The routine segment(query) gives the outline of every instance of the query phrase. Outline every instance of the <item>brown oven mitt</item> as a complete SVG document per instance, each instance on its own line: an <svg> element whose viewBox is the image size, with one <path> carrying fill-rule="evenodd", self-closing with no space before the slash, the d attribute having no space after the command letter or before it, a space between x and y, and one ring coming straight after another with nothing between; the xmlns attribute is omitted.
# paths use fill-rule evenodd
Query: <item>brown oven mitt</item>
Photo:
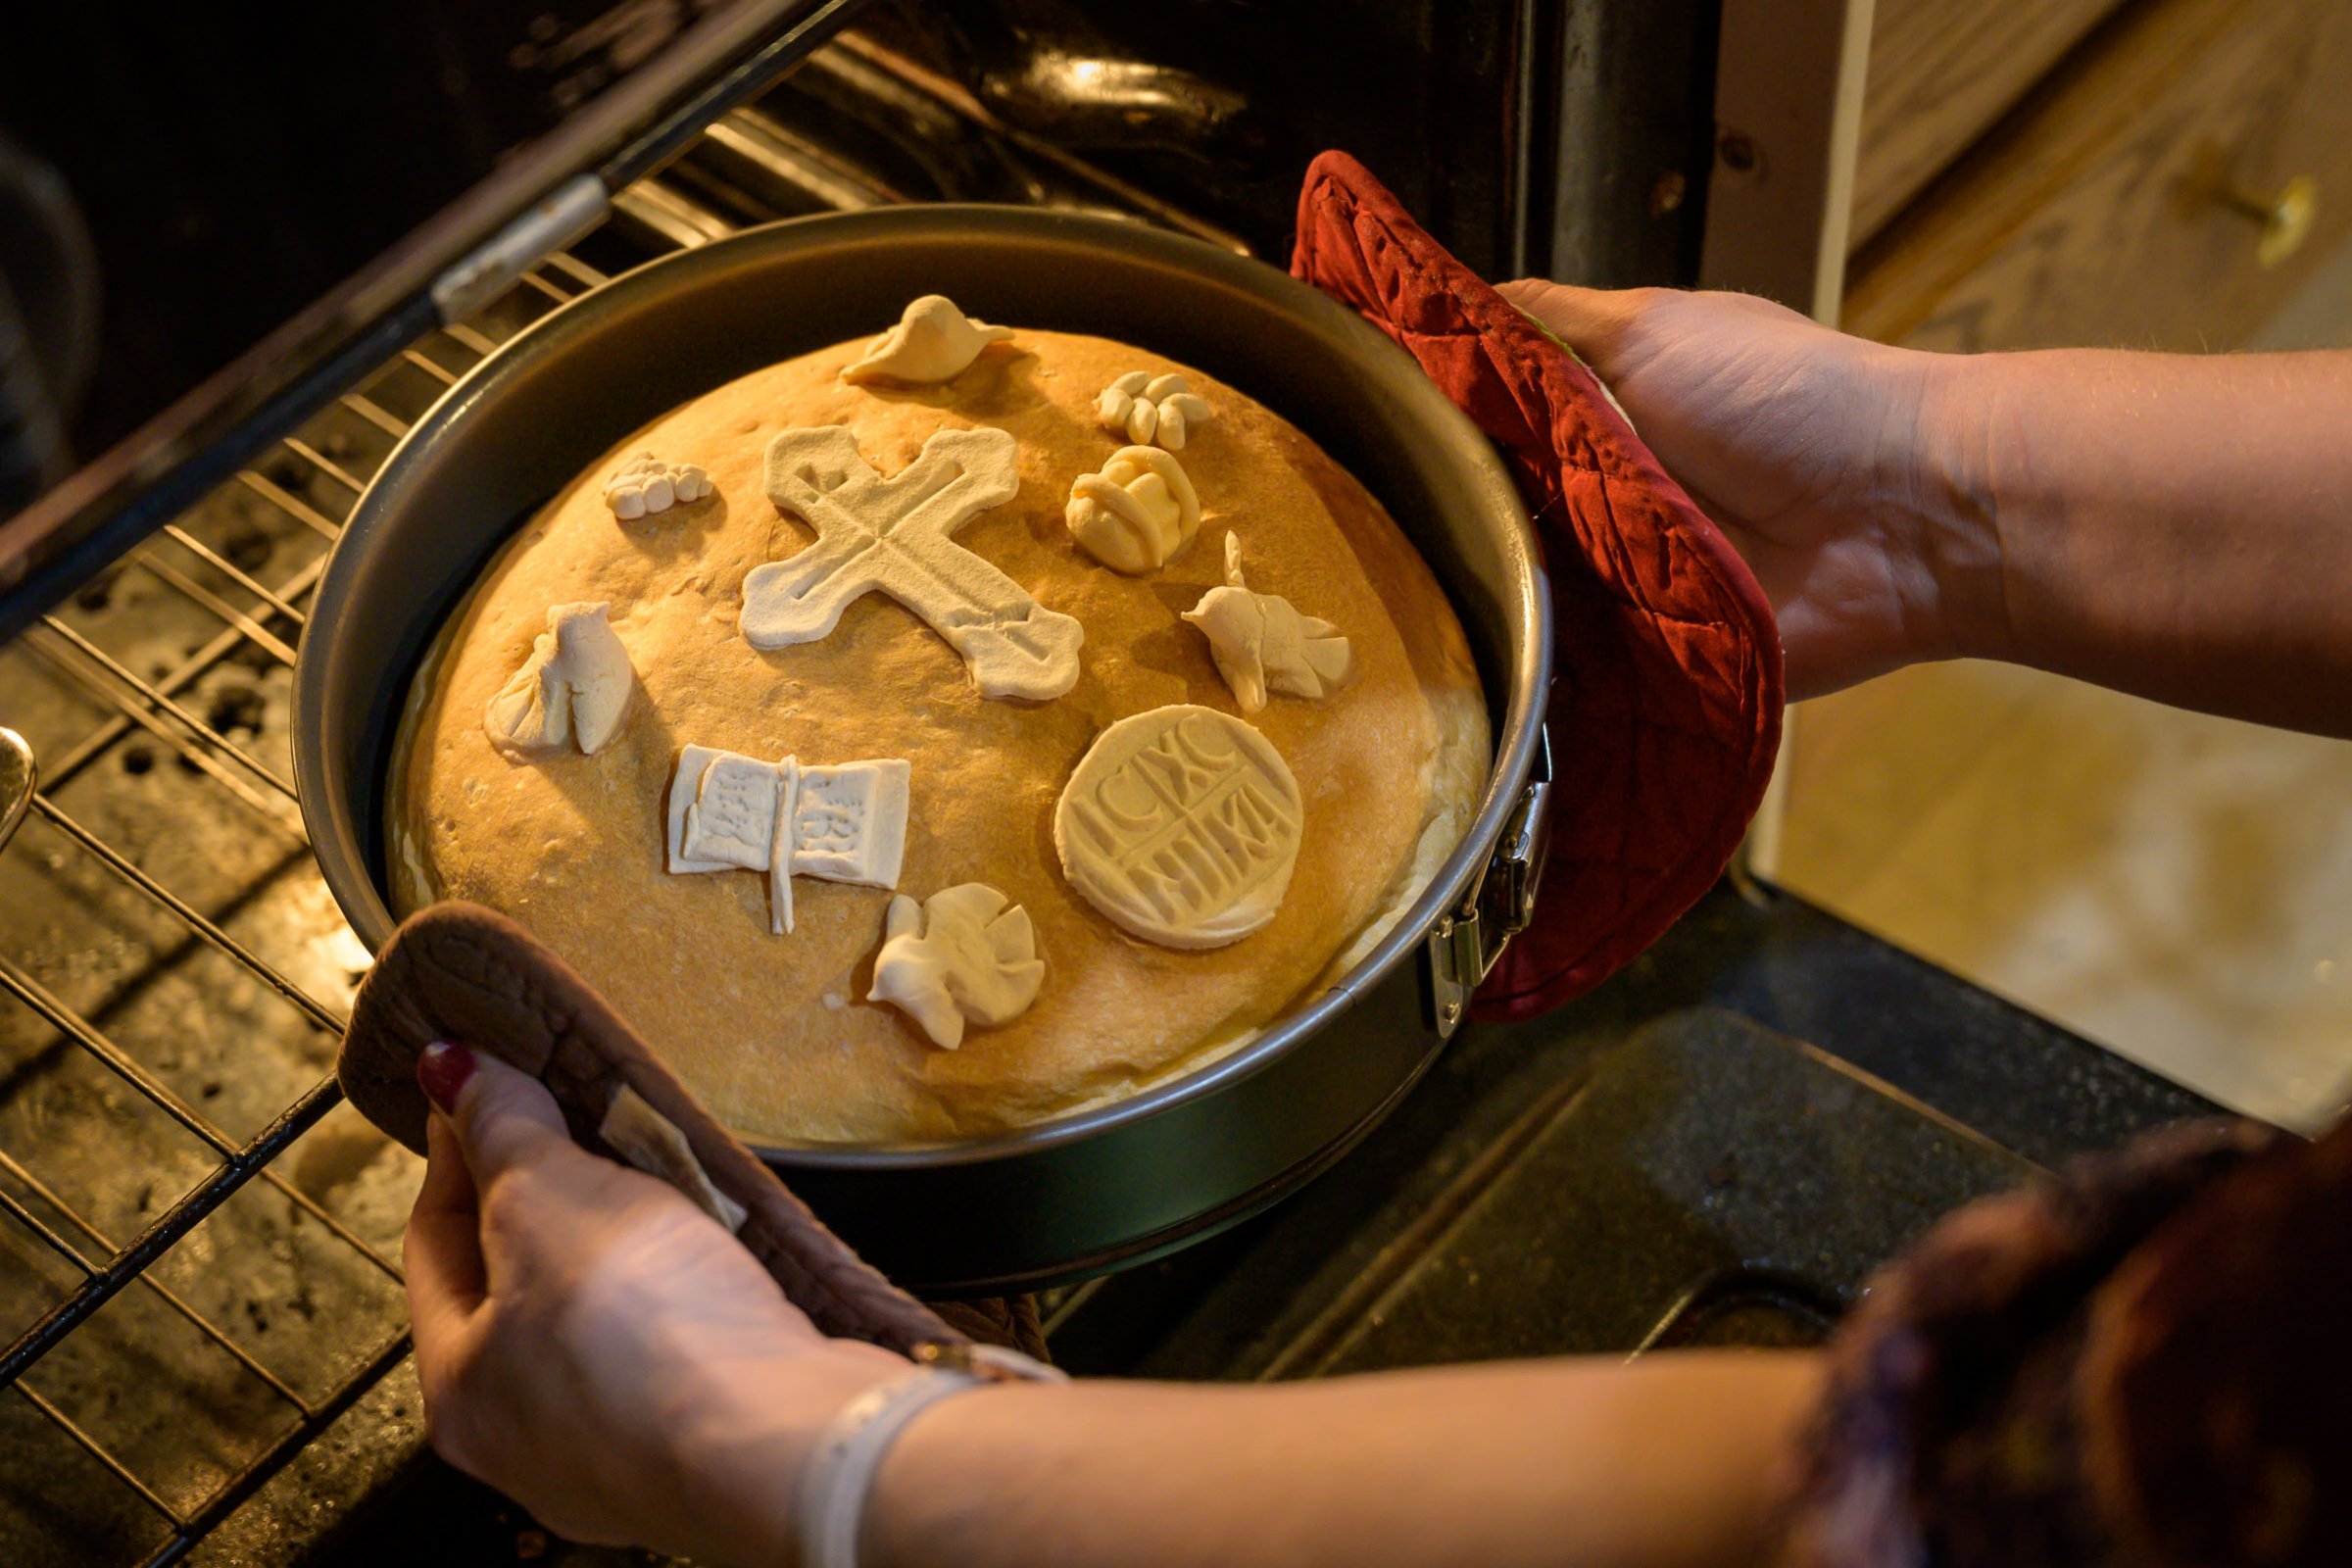
<svg viewBox="0 0 2352 1568"><path fill-rule="evenodd" d="M539 1079L559 1102L574 1139L584 1147L664 1178L731 1228L821 1333L866 1341L910 1356L929 1347L964 1347L976 1340L1007 1346L1042 1359L1044 1350L1033 1300L926 1305L900 1290L838 1240L766 1165L715 1120L596 990L518 924L477 904L447 901L412 914L386 944L360 989L337 1061L337 1075L349 1100L368 1120L414 1151L422 1152L429 1105L415 1076L419 1054L434 1041L463 1042Z"/></svg>

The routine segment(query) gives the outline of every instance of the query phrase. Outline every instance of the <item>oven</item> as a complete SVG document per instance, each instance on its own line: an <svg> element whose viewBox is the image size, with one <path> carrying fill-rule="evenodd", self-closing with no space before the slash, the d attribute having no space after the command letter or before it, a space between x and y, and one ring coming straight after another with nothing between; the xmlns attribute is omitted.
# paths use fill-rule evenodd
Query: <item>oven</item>
<svg viewBox="0 0 2352 1568"><path fill-rule="evenodd" d="M23 1565L526 1560L559 1549L502 1502L425 1458L399 1280L399 1236L417 1167L342 1104L328 1068L367 956L320 881L293 798L288 710L295 654L328 551L360 492L411 424L476 361L549 312L635 264L776 218L919 201L998 201L1111 214L1280 263L1304 162L1326 144L1355 151L1474 268L1618 283L1696 278L1714 136L1715 16L1708 5L1403 1L1382 7L1181 0L1115 17L1068 0L629 1L606 6L392 6L321 20L234 7L169 24L129 4L78 7L56 73L10 111L18 203L0 222L0 481L16 486L0 535L0 723L23 739L0 761L0 1559ZM1274 1378L1464 1356L1816 1338L1868 1269L1944 1207L2057 1155L2195 1107L2188 1097L1768 890L1725 890L1623 978L1554 1020L1464 1031L1399 1113L1336 1168L1272 1213L1166 1259L1053 1293L1042 1302L1055 1355L1075 1371ZM465 191L408 178L446 138L481 166ZM129 178L115 149L174 143L166 185ZM194 85L161 103L138 89L159 69ZM271 293L308 280L324 288L299 312ZM414 52L433 92L395 91Z"/></svg>

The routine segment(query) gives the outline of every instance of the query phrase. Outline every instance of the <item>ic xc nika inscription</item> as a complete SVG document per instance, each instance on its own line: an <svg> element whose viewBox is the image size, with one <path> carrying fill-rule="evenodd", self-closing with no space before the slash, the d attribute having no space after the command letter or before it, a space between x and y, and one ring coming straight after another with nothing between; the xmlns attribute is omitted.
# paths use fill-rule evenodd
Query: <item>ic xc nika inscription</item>
<svg viewBox="0 0 2352 1568"><path fill-rule="evenodd" d="M1054 832L1066 876L1088 902L1128 932L1164 946L1197 949L1226 945L1262 927L1277 913L1295 868L1304 812L1298 784L1277 751L1251 726L1215 710L1187 705L1160 709L1121 720L1104 730L1077 766L1057 805Z"/></svg>

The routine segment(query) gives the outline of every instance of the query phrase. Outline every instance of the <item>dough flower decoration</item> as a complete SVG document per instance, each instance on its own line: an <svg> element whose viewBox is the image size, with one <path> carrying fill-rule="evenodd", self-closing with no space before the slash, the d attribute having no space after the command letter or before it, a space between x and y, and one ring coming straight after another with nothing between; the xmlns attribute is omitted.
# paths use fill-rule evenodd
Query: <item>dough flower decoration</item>
<svg viewBox="0 0 2352 1568"><path fill-rule="evenodd" d="M975 882L949 887L918 904L905 894L892 898L868 1000L896 1005L915 1021L941 1050L958 1049L967 1024L990 1028L1009 1022L1032 1005L1041 988L1046 965L1037 956L1034 930L1027 910L991 886Z"/></svg>
<svg viewBox="0 0 2352 1568"><path fill-rule="evenodd" d="M607 618L609 602L559 604L548 611L548 630L537 635L528 659L486 704L483 726L493 747L512 761L521 762L576 745L581 753L593 755L621 727L636 682L628 653Z"/></svg>
<svg viewBox="0 0 2352 1568"><path fill-rule="evenodd" d="M929 384L949 381L969 368L988 344L1014 336L1012 328L988 324L966 317L950 299L936 294L919 297L906 306L898 324L869 342L864 357L842 369L841 380L855 385L886 380L913 384Z"/></svg>
<svg viewBox="0 0 2352 1568"><path fill-rule="evenodd" d="M629 458L607 480L604 489L605 502L619 521L635 520L670 510L673 506L691 504L712 494L713 487L705 470L696 465L664 463L649 450Z"/></svg>
<svg viewBox="0 0 2352 1568"><path fill-rule="evenodd" d="M1199 627L1208 639L1214 662L1245 713L1256 713L1266 706L1269 689L1308 699L1320 699L1345 679L1351 664L1351 646L1331 622L1302 614L1286 598L1250 591L1243 573L1239 535L1228 532L1225 542L1225 586L1210 589L1183 618Z"/></svg>
<svg viewBox="0 0 2352 1568"><path fill-rule="evenodd" d="M1178 460L1170 454L1148 446L1130 445L1116 450L1098 472L1077 477L1065 508L1065 524L1077 544L1104 565L1133 576L1158 568L1190 545L1198 531L1201 514L1197 493Z"/></svg>
<svg viewBox="0 0 2352 1568"><path fill-rule="evenodd" d="M1204 400L1191 392L1183 374L1172 372L1155 376L1141 370L1121 375L1100 394L1097 406L1099 422L1108 429L1124 432L1131 443L1155 444L1170 452L1183 450L1190 432L1210 419L1212 410Z"/></svg>

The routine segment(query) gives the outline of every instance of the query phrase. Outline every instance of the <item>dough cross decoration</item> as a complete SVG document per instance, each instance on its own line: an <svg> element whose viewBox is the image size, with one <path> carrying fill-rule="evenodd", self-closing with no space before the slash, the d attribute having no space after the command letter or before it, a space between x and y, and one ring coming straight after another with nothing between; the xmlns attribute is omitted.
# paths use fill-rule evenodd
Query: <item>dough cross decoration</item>
<svg viewBox="0 0 2352 1568"><path fill-rule="evenodd" d="M871 591L887 593L926 621L957 652L983 697L1045 700L1064 695L1077 682L1083 628L1075 618L1045 608L1004 572L954 541L954 535L980 513L1011 499L1018 492L1017 446L1009 432L992 428L937 431L906 469L886 480L861 457L854 433L842 425L781 431L766 449L764 483L771 501L816 529L817 540L794 556L756 567L745 578L741 631L754 648L770 649L819 640L832 632L848 606Z"/></svg>

